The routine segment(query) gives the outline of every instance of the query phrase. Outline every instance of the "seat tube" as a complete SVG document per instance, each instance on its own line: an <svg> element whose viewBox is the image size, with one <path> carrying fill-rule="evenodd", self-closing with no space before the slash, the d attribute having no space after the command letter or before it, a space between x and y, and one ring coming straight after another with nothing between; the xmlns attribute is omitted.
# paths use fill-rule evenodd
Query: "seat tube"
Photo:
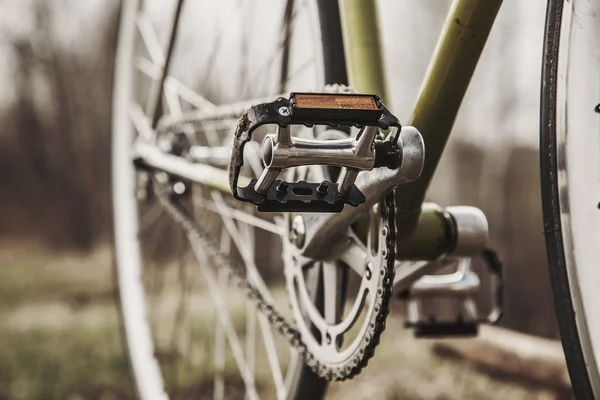
<svg viewBox="0 0 600 400"><path fill-rule="evenodd" d="M362 93L368 93L377 94L385 105L389 105L385 75L384 64L376 0L344 0L339 2L345 55L348 72L349 84L355 89Z"/></svg>

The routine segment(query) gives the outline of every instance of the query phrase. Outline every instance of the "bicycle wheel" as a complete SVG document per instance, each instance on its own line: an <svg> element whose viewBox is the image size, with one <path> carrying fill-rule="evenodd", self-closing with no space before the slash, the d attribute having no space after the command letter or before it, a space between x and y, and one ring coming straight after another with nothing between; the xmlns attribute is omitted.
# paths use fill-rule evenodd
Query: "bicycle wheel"
<svg viewBox="0 0 600 400"><path fill-rule="evenodd" d="M150 189L166 179L181 203L194 214L197 222L220 234L220 250L245 265L256 285L264 285L269 296L278 301L283 296L268 283L275 270L255 267L281 258L281 246L278 242L284 219L265 220L253 215L252 210L226 199L214 186L193 185L141 170L134 165L132 151L134 140L166 115L179 115L196 109L209 110L215 105L277 94L291 86L295 90L320 90L325 83L347 83L337 1L314 2L305 0L281 2L197 1L181 6L181 2L127 0L122 3L113 95L112 156L115 254L120 303L126 346L138 395L143 399L222 398L322 398L327 384L303 364L294 351L290 354L263 317L228 285L227 277L216 270L208 260L190 261L191 250L182 230L167 216ZM192 140L209 150L208 162L225 169L221 152L231 140L235 118L205 123ZM313 279L310 289L319 300L320 279ZM160 86L162 67L171 71ZM157 88L163 92L158 102L152 104ZM165 43L176 43L171 57ZM217 301L210 290L221 289ZM343 304L343 291L339 291L338 304Z"/></svg>
<svg viewBox="0 0 600 400"><path fill-rule="evenodd" d="M577 398L588 399L600 397L600 379L597 360L600 360L600 314L596 311L600 302L600 271L598 267L600 230L600 109L598 105L600 101L600 3L596 1L550 0L548 4L545 40L541 101L541 138L540 145L542 198L547 251L557 314L562 340L573 388Z"/></svg>

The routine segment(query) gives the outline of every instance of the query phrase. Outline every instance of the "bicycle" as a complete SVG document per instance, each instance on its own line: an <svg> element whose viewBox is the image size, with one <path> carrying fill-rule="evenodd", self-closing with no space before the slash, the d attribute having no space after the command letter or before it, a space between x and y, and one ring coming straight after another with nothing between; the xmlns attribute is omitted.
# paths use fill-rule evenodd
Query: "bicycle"
<svg viewBox="0 0 600 400"><path fill-rule="evenodd" d="M330 380L345 380L359 374L373 355L385 326L392 296L408 302L406 325L418 336L475 336L481 323L495 323L502 314L502 267L497 255L487 247L487 220L480 210L470 207L443 207L423 202L426 191L445 146L461 102L502 1L454 0L411 117L405 126L386 108L387 94L375 2L368 0L289 1L277 3L213 3L211 7L177 0L167 14L164 4L129 0L122 1L113 99L113 187L115 256L124 334L138 395L143 399L176 398L211 393L214 399L235 397L322 398ZM593 98L594 82L582 89L587 63L557 52L570 36L577 45L594 43L595 36L584 29L573 35L571 19L588 22L598 5L549 0L543 74L541 152L545 226L552 279L564 348L576 395L587 399L600 387L592 346L596 319L585 311L593 299L592 245L579 256L566 244L586 239L573 236L572 226L586 222L591 233L598 233L598 215L564 214L567 195L590 208L579 179L571 189L565 177L584 174L593 180L593 169L564 167L566 127L563 119L576 111L565 99L565 72L578 68L573 91L585 90L585 96L577 96L577 117ZM423 318L421 299L453 295L461 300L462 312L456 320ZM470 262L482 256L492 276L492 307L488 315L480 316L473 298L481 283ZM269 7L282 21L252 27L252 15L261 15ZM586 160L598 160L598 148L576 141L577 151L586 151ZM263 263L283 269L284 290L273 273ZM191 49L205 62L198 66L185 63ZM598 124L597 116L587 113L580 123ZM165 17L167 26L154 24L150 15ZM457 267L455 273L434 275L447 266ZM574 257L584 257L585 267L575 267ZM158 32L167 38L166 49L160 43ZM193 266L187 263L190 253L197 259ZM201 38L198 46L190 45L192 38Z"/></svg>

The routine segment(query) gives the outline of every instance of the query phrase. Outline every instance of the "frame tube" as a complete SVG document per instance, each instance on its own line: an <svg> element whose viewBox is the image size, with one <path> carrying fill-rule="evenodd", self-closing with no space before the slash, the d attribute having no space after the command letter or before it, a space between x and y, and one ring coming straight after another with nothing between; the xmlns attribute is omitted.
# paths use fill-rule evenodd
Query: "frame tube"
<svg viewBox="0 0 600 400"><path fill-rule="evenodd" d="M426 152L425 165L420 178L396 191L398 238L401 240L409 236L417 224L426 192L441 157L450 134L461 103L503 0L455 0L449 13L414 109L408 123L418 129L424 138Z"/></svg>

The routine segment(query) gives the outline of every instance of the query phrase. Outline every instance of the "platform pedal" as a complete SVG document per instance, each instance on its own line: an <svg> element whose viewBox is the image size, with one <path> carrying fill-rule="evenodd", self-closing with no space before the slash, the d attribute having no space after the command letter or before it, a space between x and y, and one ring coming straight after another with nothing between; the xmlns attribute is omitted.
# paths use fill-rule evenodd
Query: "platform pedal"
<svg viewBox="0 0 600 400"><path fill-rule="evenodd" d="M502 264L496 253L490 250L485 250L481 256L488 268L491 281L491 310L486 316L479 316L474 297L480 289L480 281L478 276L471 268L471 258L460 258L457 271L451 274L435 275L426 275L415 282L412 287L402 294L401 298L407 302L408 310L408 316L404 326L412 329L416 338L455 337L472 337L478 334L480 324L495 324L501 318L503 311L503 284ZM421 305L421 301L426 298L443 298L456 298L461 300L463 312L454 319L446 320L438 319L434 314L424 319Z"/></svg>
<svg viewBox="0 0 600 400"><path fill-rule="evenodd" d="M399 122L375 95L318 93L292 93L289 98L279 98L273 102L255 105L242 115L235 132L230 169L230 185L235 199L256 204L259 212L341 212L345 205L356 206L364 202L365 197L354 183L359 172L381 167L398 168L402 160L402 150L398 143L401 127ZM258 179L252 179L247 187L238 187L238 181L244 158L243 153L245 144L249 142L255 129L265 125L277 125L277 133L266 135L262 145L262 158L265 168ZM285 168L318 165L341 167L345 169L337 182L288 182L277 178ZM309 139L292 136L290 128L295 125L309 126L322 125L331 127L352 126L361 128L356 137L334 140ZM385 140L379 131L391 128L391 132Z"/></svg>

